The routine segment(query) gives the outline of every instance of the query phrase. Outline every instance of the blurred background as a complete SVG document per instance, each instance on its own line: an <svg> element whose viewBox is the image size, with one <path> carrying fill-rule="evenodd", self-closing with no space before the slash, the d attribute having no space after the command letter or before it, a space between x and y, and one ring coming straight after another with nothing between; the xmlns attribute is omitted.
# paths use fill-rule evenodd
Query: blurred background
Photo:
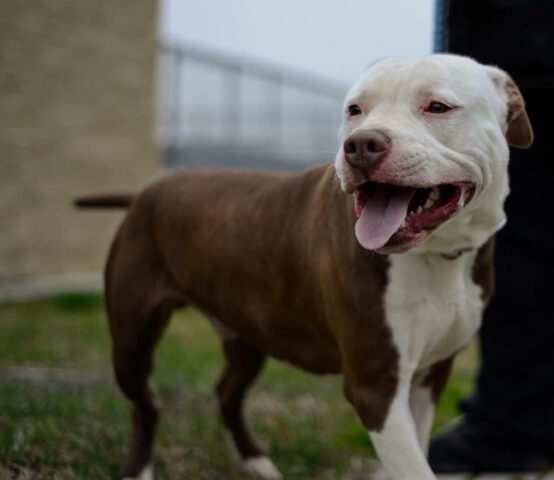
<svg viewBox="0 0 554 480"><path fill-rule="evenodd" d="M197 168L218 166L288 170L333 160L343 97L349 86L369 63L383 56L426 53L432 50L433 8L432 0L346 0L339 2L313 0L268 2L252 0L114 0L0 0L0 298L8 299L63 290L99 288L105 253L122 213L78 212L70 204L75 196L92 192L137 190L155 178L177 168Z"/></svg>

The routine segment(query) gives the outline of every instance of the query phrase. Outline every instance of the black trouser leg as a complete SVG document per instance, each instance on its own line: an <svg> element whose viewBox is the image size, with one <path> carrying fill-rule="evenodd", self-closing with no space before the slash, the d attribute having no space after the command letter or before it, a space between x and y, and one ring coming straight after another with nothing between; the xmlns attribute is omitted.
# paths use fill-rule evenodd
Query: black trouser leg
<svg viewBox="0 0 554 480"><path fill-rule="evenodd" d="M497 288L496 293L487 311L480 336L482 360L475 394L462 404L462 409L472 421L487 424L490 436L497 436L498 443L507 443L545 450L551 448L554 453L554 320L552 311L554 291L552 284L552 253L525 243L506 234L501 236L497 245Z"/></svg>

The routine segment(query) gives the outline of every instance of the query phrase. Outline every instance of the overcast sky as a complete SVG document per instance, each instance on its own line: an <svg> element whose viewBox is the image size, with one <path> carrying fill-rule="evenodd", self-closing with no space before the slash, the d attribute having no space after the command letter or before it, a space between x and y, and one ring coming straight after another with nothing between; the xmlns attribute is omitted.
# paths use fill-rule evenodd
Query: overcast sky
<svg viewBox="0 0 554 480"><path fill-rule="evenodd" d="M348 84L359 75L371 61L384 56L427 53L431 51L433 30L433 0L163 0L160 20L162 40L192 42L235 54L242 54L320 75Z"/></svg>

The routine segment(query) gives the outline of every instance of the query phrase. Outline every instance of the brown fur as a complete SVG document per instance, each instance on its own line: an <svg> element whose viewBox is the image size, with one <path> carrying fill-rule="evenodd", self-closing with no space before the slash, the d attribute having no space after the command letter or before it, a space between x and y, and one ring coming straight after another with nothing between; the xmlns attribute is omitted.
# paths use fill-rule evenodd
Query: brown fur
<svg viewBox="0 0 554 480"><path fill-rule="evenodd" d="M155 183L134 200L113 244L106 270L106 298L113 343L114 368L119 385L135 406L132 448L118 477L135 476L144 467L150 455L158 413L146 383L152 366L152 353L173 309L189 303L195 305L232 334L223 336L223 345L228 364L217 388L223 418L243 458L260 455L261 451L246 428L242 415L242 401L247 389L259 372L267 354L317 374L343 373L345 394L369 430L380 431L397 386L398 355L384 317L383 299L387 280L387 257L362 249L355 238L352 198L341 191L333 168L325 165L292 175L225 171L191 172L175 174Z"/></svg>

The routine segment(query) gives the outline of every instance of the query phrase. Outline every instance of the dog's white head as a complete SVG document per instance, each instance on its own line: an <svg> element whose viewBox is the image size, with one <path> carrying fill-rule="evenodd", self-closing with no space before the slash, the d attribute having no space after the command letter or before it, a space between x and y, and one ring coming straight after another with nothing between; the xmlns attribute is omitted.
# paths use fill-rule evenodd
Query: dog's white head
<svg viewBox="0 0 554 480"><path fill-rule="evenodd" d="M363 247L385 253L395 253L409 250L448 253L470 247L478 247L487 240L504 220L503 204L509 190L507 177L508 145L525 149L532 144L533 135L520 92L509 76L498 68L482 65L466 57L440 54L420 57L386 59L373 64L350 90L344 104L344 118L340 133L341 148L336 157L335 167L344 190L355 195L356 237Z"/></svg>

